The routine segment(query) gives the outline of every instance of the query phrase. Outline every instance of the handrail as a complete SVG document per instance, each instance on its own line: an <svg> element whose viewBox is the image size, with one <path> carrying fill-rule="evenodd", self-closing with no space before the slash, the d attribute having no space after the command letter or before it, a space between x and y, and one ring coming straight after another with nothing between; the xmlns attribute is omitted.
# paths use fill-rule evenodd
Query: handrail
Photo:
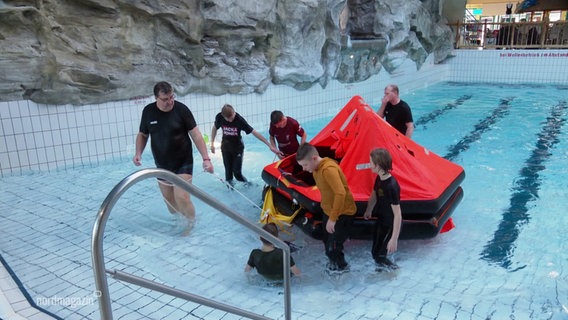
<svg viewBox="0 0 568 320"><path fill-rule="evenodd" d="M487 21L479 22L464 22L457 21L457 23L449 24L455 34L455 49L568 49L568 21L557 21L551 22L547 21L533 22L491 22Z"/></svg>
<svg viewBox="0 0 568 320"><path fill-rule="evenodd" d="M283 250L284 284L284 296L285 320L291 320L290 267L290 248L286 243L251 222L235 211L211 197L196 187L169 171L161 169L142 169L127 176L112 189L103 202L98 212L93 229L91 244L92 250L92 259L96 290L100 293L98 297L101 319L106 320L112 320L112 309L106 273L118 279L190 301L228 312L254 319L269 319L264 316L199 296L124 272L115 270L106 270L103 251L103 236L107 220L113 207L126 190L138 182L150 178L160 178L166 180L183 189L187 192L261 236Z"/></svg>

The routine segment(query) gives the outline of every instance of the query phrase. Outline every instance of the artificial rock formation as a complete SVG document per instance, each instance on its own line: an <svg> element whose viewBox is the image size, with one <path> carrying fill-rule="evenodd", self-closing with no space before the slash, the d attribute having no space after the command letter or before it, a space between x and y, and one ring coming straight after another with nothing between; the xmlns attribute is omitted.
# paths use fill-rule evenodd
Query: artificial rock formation
<svg viewBox="0 0 568 320"><path fill-rule="evenodd" d="M201 92L218 95L228 93L244 94L264 92L271 83L288 85L301 90L317 85L324 86L332 79L347 83L356 83L377 74L384 68L385 72L393 72L405 59L411 59L419 68L430 54L437 63L449 56L452 48L451 32L438 12L440 0L343 0L273 0L251 1L229 0L81 0L0 0L0 101L30 99L38 103L82 105L149 95L155 82L165 79L173 84L177 93Z"/></svg>

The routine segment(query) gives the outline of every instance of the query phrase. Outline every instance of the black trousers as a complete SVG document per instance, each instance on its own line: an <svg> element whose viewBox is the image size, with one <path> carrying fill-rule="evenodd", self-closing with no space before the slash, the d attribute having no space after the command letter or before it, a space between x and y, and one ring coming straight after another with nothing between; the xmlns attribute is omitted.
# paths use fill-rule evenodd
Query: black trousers
<svg viewBox="0 0 568 320"><path fill-rule="evenodd" d="M340 215L335 225L335 232L330 234L326 229L326 225L329 218L327 215L323 214L322 224L323 230L323 234L322 241L324 242L325 252L331 263L332 263L341 268L345 267L348 264L345 260L343 251L345 242L349 236L350 230L353 223L354 215Z"/></svg>
<svg viewBox="0 0 568 320"><path fill-rule="evenodd" d="M377 222L375 226L375 230L374 235L372 247L372 255L375 260L378 258L386 258L388 252L387 249L387 245L391 238L393 229L390 227Z"/></svg>
<svg viewBox="0 0 568 320"><path fill-rule="evenodd" d="M243 176L242 171L243 159L244 153L244 149L233 150L230 148L222 148L222 152L223 162L225 169L225 180L228 182L233 180L233 176L237 181L247 182L247 179Z"/></svg>

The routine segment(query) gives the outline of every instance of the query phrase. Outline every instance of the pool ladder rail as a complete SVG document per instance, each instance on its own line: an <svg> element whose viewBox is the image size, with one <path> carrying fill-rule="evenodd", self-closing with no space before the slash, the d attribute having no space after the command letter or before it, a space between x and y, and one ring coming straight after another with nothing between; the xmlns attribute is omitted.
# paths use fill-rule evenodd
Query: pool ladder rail
<svg viewBox="0 0 568 320"><path fill-rule="evenodd" d="M126 282L216 309L252 319L271 319L264 316L233 306L197 295L125 272L118 270L108 270L105 266L103 244L105 226L112 209L120 197L133 185L143 180L151 178L161 178L184 190L264 238L283 251L284 280L283 278L285 319L291 320L290 263L291 255L289 246L283 241L267 232L232 209L211 197L201 190L169 171L162 169L142 169L127 176L113 188L103 202L97 214L96 220L93 228L91 244L91 253L96 289L99 295L98 299L101 319L106 320L113 319L111 302L107 279L107 274L118 280Z"/></svg>

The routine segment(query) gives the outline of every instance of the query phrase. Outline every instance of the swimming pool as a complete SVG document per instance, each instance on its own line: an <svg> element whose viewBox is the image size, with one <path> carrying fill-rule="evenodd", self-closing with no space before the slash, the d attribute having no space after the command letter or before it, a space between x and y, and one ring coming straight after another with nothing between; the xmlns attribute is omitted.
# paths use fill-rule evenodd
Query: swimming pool
<svg viewBox="0 0 568 320"><path fill-rule="evenodd" d="M567 223L568 175L568 87L537 85L506 85L441 83L402 97L412 108L416 125L414 140L438 154L451 159L465 168L464 198L454 213L455 229L434 239L401 241L395 259L402 269L394 274L375 274L370 254L370 241L351 240L346 243L346 256L352 271L336 279L322 273L325 263L322 244L295 229L281 235L302 248L292 255L304 274L292 282L292 319L564 319L568 317L568 290L566 245L564 227ZM1 253L37 304L64 319L99 318L90 258L90 243L95 214L109 191L123 178L137 169L127 158L122 162L55 172L3 178L0 188L0 243ZM250 250L259 246L258 237L196 199L198 221L190 236L182 237L183 227L181 221L167 212L154 181L146 180L128 190L115 206L105 231L106 268L122 270L275 318L283 318L282 288L267 284L256 275L246 276L243 271ZM115 319L234 319L238 317L109 279ZM265 146L252 137L245 137L246 148L244 174L255 184L250 187L238 186L236 191L229 191L220 180L224 171L219 153L212 156L217 174L196 173L193 183L255 222L259 216L263 182L260 177L261 168L275 159ZM303 123L310 137L314 136L331 118ZM147 152L142 164L152 168L152 160Z"/></svg>

